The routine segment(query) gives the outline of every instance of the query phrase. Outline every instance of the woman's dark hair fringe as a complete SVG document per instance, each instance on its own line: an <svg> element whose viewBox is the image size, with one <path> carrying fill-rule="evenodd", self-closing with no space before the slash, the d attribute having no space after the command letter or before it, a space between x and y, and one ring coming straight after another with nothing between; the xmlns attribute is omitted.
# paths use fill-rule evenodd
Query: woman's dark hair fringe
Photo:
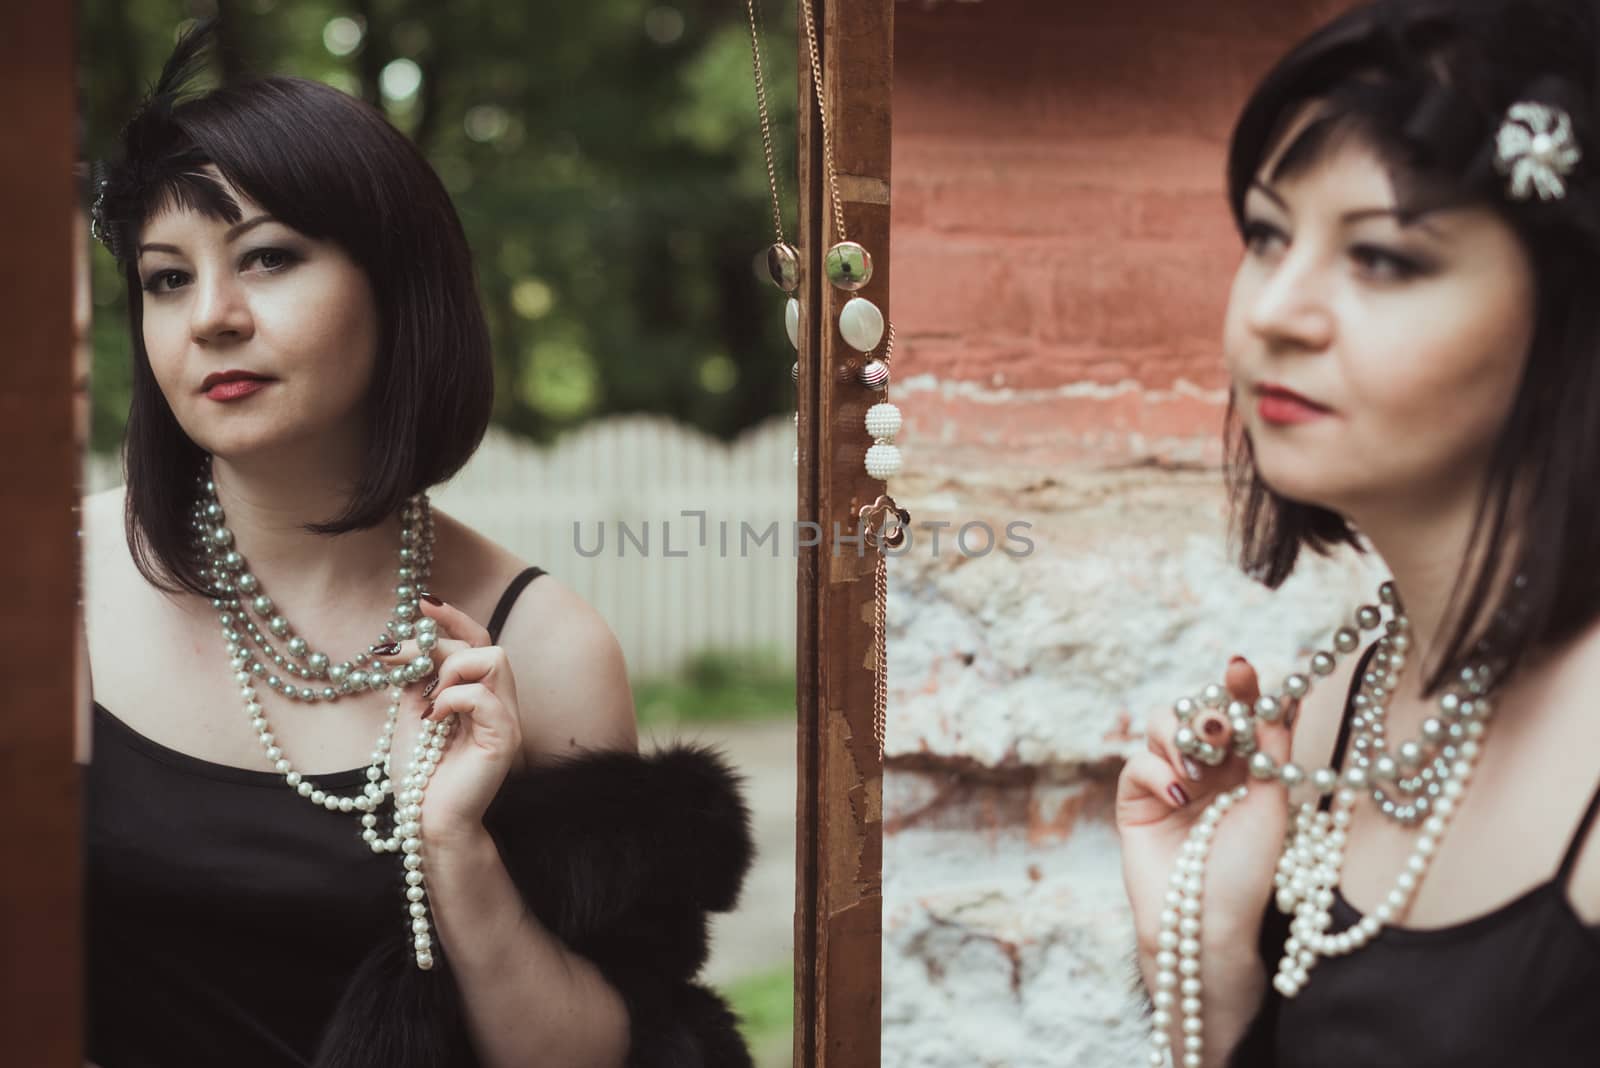
<svg viewBox="0 0 1600 1068"><path fill-rule="evenodd" d="M449 479L467 462L486 433L493 402L493 369L489 338L465 234L448 194L420 151L375 108L328 85L296 77L267 76L194 94L190 88L203 66L202 51L216 24L212 18L195 25L180 38L152 92L121 133L122 156L109 167L98 215L126 280L133 359L132 396L123 449L126 535L137 567L151 583L164 590L214 596L195 551L190 512L206 454L179 426L154 377L142 336L142 286L135 253L143 223L164 209L185 208L231 223L240 221L240 206L201 167L210 163L230 183L283 223L310 238L335 242L362 268L372 286L379 322L378 352L367 402L370 415L366 457L345 511L304 529L328 535L373 527L399 510L408 497Z"/></svg>
<svg viewBox="0 0 1600 1068"><path fill-rule="evenodd" d="M1594 0L1381 0L1346 12L1302 41L1263 78L1235 124L1228 155L1228 201L1242 236L1245 192L1305 102L1318 102L1294 142L1283 149L1269 181L1310 167L1348 137L1362 141L1388 169L1403 214L1463 203L1486 205L1511 224L1530 255L1535 277L1535 323L1528 362L1509 417L1494 443L1468 549L1450 602L1449 635L1426 675L1424 693L1431 696L1487 651L1502 681L1532 651L1568 640L1600 614L1600 572L1591 563L1600 538L1600 340L1600 306L1585 283L1600 275L1600 36ZM1230 396L1224 429L1224 472L1231 504L1229 534L1244 572L1274 590L1289 576L1303 547L1325 556L1343 544L1365 553L1369 547L1354 526L1332 510L1282 497L1263 482L1255 466L1253 449ZM1584 156L1558 200L1511 200L1491 162L1494 134L1509 104L1531 98L1567 109ZM1513 601L1512 573L1524 575L1521 604Z"/></svg>

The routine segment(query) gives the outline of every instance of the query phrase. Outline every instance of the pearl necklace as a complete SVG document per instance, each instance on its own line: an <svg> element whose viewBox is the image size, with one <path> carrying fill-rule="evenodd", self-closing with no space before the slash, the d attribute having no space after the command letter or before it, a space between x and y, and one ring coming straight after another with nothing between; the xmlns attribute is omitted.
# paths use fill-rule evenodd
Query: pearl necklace
<svg viewBox="0 0 1600 1068"><path fill-rule="evenodd" d="M1291 761L1279 767L1270 755L1257 750L1254 721L1278 722L1290 700L1303 698L1313 685L1310 675L1289 673L1278 695L1263 695L1252 705L1237 700L1225 701L1227 691L1219 684L1210 684L1196 697L1179 698L1173 708L1181 724L1173 739L1179 751L1209 766L1219 766L1227 755L1221 748L1203 739L1190 723L1207 710L1225 710L1232 730L1232 752L1247 758L1252 778L1278 781L1291 788L1309 781L1320 795L1333 794L1342 780L1352 788L1369 791L1386 818L1409 827L1427 817L1456 766L1456 748L1472 735L1472 725L1485 723L1495 706L1489 694L1490 668L1464 668L1460 682L1466 693L1450 690L1438 697L1438 714L1423 721L1420 740L1406 740L1392 756L1386 747L1385 702L1395 688L1412 642L1394 583L1385 580L1378 589L1380 603L1395 609L1396 617L1385 625L1378 605L1360 605L1351 622L1336 629L1332 651L1318 651L1310 660L1311 677L1332 674L1338 654L1351 654L1362 645L1359 630L1387 629L1354 702L1353 765L1343 773L1328 767L1308 771ZM1501 611L1496 616L1497 624L1516 626L1524 619L1520 611ZM1389 791L1391 785L1410 798L1396 801ZM1519 574L1514 581L1518 591L1526 586L1526 579ZM1480 642L1476 651L1487 654L1487 643ZM1402 773L1421 768L1409 778Z"/></svg>
<svg viewBox="0 0 1600 1068"><path fill-rule="evenodd" d="M244 709L269 761L296 793L330 812L360 813L361 837L375 853L402 853L412 946L418 968L430 970L434 962L426 898L421 835L421 809L426 783L435 771L457 719L453 713L437 724L424 721L399 792L395 792L390 772L392 740L405 688L434 673L430 651L438 644L436 623L420 613L416 597L429 573L434 539L430 505L426 492L412 496L402 512L402 544L396 594L401 599L378 642L414 638L422 654L403 666L388 668L375 659L376 643L347 661L331 666L325 654L313 652L298 635L289 640L290 655L307 661L303 670L278 653L250 618L237 594L254 595L251 608L269 621L269 631L281 638L293 633L237 550L209 476L199 478L199 499L192 514L196 546L208 563L204 573L221 595L212 599ZM362 794L343 797L320 789L295 770L273 734L254 682L260 677L289 700L317 701L388 687L387 717L373 750ZM279 680L244 644L246 633L277 666L305 678L326 676L333 685L318 691ZM379 834L377 812L388 797L395 797L389 836Z"/></svg>
<svg viewBox="0 0 1600 1068"><path fill-rule="evenodd" d="M1291 788L1309 780L1319 795L1335 794L1330 813L1311 800L1298 805L1274 879L1277 907L1294 916L1273 986L1282 996L1293 997L1305 985L1318 958L1346 954L1366 944L1388 923L1406 912L1481 754L1481 739L1494 706L1489 694L1494 675L1487 663L1463 669L1458 683L1439 699L1440 717L1429 717L1422 726L1422 740L1402 743L1395 758L1384 747L1385 700L1395 689L1410 647L1409 625L1392 581L1379 586L1379 601L1395 609L1353 700L1352 765L1342 774L1329 766L1307 773L1291 761L1280 766L1256 745L1255 722L1280 719L1286 702L1310 692L1310 678L1298 673L1287 676L1281 696L1262 696L1251 706L1235 700L1227 705L1235 753L1248 757L1251 776L1257 780L1276 780ZM1191 829L1171 874L1158 936L1149 1064L1158 1068L1168 1064L1174 1006L1181 1012L1182 1068L1200 1068L1204 1048L1200 975L1201 903L1206 862L1220 817L1247 794L1248 783L1216 796ZM1334 893L1342 870L1351 814L1358 797L1369 793L1382 815L1403 825L1424 824L1410 856L1385 900L1349 929L1329 934ZM1226 755L1187 725L1201 710L1223 708L1224 687L1211 683L1198 698L1181 697L1173 709L1183 724L1175 736L1178 749L1215 767ZM1346 624L1335 632L1334 649L1347 655L1361 645L1356 629ZM1369 631L1383 623L1378 606L1362 605L1355 614L1355 626ZM1324 677L1334 670L1334 653L1319 651L1311 659L1311 673ZM1382 784L1393 780L1402 792L1422 796L1397 804ZM1399 778L1401 767L1416 768L1432 759L1425 769L1408 780ZM1518 591L1527 585L1524 575L1513 580ZM1480 641L1476 651L1488 655L1489 644Z"/></svg>
<svg viewBox="0 0 1600 1068"><path fill-rule="evenodd" d="M248 612L239 596L228 597L228 628L242 630L279 672L318 684L299 686L273 672L254 654L245 649L242 666L288 699L312 703L398 684L395 671L382 665L372 654L380 643L413 638L423 618L417 596L430 576L434 537L430 505L426 493L412 496L403 510L396 592L397 604L376 642L347 660L334 664L326 653L312 650L276 607L233 544L234 534L225 524L223 511L215 497L214 484L202 475L200 498L193 517L198 546L226 590L250 598ZM251 616L251 612L265 620L272 635L287 640L288 657L280 653ZM432 664L420 656L411 675L432 673ZM242 638L229 638L242 646Z"/></svg>

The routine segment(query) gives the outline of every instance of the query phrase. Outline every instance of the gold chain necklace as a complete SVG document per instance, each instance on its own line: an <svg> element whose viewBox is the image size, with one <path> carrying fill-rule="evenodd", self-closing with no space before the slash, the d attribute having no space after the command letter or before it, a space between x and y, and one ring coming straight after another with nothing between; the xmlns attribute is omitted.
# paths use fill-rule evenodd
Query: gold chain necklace
<svg viewBox="0 0 1600 1068"><path fill-rule="evenodd" d="M887 551L903 545L911 514L886 493L857 510L862 532L878 550L874 571L873 647L874 701L873 731L879 763L883 760L887 686L886 626L887 580ZM872 259L864 247L848 239L833 153L832 133L825 105L816 26L811 0L800 0L812 79L822 137L822 156L838 241L824 255L824 274L837 289L854 292L864 287L872 276ZM772 197L775 243L768 249L767 264L772 281L790 297L785 311L790 342L798 349L799 305L793 294L799 285L799 255L785 240L761 58L759 0L745 0L751 29L752 63L768 179ZM856 369L857 381L874 391L887 391L895 328L870 301L854 296L841 310L838 327L846 343L866 356ZM889 479L900 470L900 453L893 441L901 426L900 411L885 401L873 405L866 414L866 428L875 441L866 456L866 472L875 479ZM881 356L872 356L880 340L886 342ZM797 382L799 365L797 360L792 371Z"/></svg>

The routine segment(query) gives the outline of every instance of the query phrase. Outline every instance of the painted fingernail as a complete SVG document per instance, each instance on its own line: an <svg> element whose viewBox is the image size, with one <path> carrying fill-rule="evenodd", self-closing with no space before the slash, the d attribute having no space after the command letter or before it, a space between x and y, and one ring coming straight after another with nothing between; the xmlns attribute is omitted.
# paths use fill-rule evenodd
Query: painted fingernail
<svg viewBox="0 0 1600 1068"><path fill-rule="evenodd" d="M1178 783L1172 783L1167 789L1167 795L1173 801L1176 806L1181 807L1189 803L1189 798L1187 794Z"/></svg>
<svg viewBox="0 0 1600 1068"><path fill-rule="evenodd" d="M429 702L421 717L424 721L430 719L434 711L435 707L434 702Z"/></svg>
<svg viewBox="0 0 1600 1068"><path fill-rule="evenodd" d="M1234 655L1229 659L1229 666L1238 663L1242 663L1246 661L1242 656Z"/></svg>
<svg viewBox="0 0 1600 1068"><path fill-rule="evenodd" d="M396 642L390 641L374 647L372 651L374 655L383 656L388 656L393 655L399 652L401 646Z"/></svg>
<svg viewBox="0 0 1600 1068"><path fill-rule="evenodd" d="M424 698L429 697L436 687L439 680L437 674L428 684L420 695Z"/></svg>
<svg viewBox="0 0 1600 1068"><path fill-rule="evenodd" d="M1297 718L1301 703L1300 699L1296 697L1283 717L1283 721L1286 728L1292 728Z"/></svg>
<svg viewBox="0 0 1600 1068"><path fill-rule="evenodd" d="M1190 757L1183 757L1182 763L1186 773L1192 781L1200 781L1202 774L1202 770Z"/></svg>
<svg viewBox="0 0 1600 1068"><path fill-rule="evenodd" d="M445 603L439 598L424 589L418 594L421 599L434 606L441 606Z"/></svg>

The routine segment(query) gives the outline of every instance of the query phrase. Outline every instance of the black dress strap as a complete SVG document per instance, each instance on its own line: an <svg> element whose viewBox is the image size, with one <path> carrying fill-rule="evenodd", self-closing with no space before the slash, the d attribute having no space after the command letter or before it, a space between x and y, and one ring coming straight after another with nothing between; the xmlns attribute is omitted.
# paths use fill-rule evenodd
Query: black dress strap
<svg viewBox="0 0 1600 1068"><path fill-rule="evenodd" d="M1354 712L1354 699L1359 691L1362 678L1378 645L1376 640L1370 644L1359 660L1348 689L1334 751L1329 765L1336 771L1343 771L1342 762L1348 743ZM1327 811L1332 799L1332 794L1322 796L1319 802L1319 808Z"/></svg>
<svg viewBox="0 0 1600 1068"><path fill-rule="evenodd" d="M1556 885L1564 890L1596 816L1600 809L1600 786L1597 787L1567 847L1555 877Z"/></svg>
<svg viewBox="0 0 1600 1068"><path fill-rule="evenodd" d="M509 584L496 605L487 626L491 643L498 643L500 632L520 592L534 579L548 572L537 566L530 566L518 574Z"/></svg>

